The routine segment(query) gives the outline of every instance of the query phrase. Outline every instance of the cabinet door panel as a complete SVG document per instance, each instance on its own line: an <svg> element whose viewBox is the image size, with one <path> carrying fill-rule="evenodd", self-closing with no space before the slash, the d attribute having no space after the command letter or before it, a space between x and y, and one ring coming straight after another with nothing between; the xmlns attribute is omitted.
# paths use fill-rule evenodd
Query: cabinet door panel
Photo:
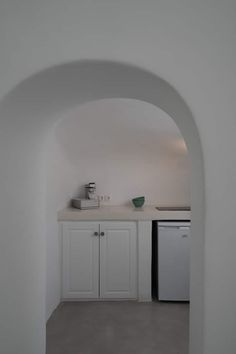
<svg viewBox="0 0 236 354"><path fill-rule="evenodd" d="M72 223L64 224L63 229L63 298L98 298L99 294L99 237L94 235L99 231L99 227L98 223L88 222L80 222L76 223Z"/></svg>
<svg viewBox="0 0 236 354"><path fill-rule="evenodd" d="M104 236L100 236L100 294L101 298L137 298L137 243L136 222L105 222L100 224L100 230L101 234L104 233Z"/></svg>

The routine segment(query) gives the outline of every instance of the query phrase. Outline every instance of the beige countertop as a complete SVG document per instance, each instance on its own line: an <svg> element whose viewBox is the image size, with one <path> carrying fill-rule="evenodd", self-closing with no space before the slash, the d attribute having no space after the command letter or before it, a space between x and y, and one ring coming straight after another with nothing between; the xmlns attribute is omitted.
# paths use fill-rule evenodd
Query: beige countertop
<svg viewBox="0 0 236 354"><path fill-rule="evenodd" d="M161 220L190 220L191 216L191 211L160 211L155 208L155 206L147 206L142 207L142 210L135 209L130 206L102 206L98 209L82 210L70 207L71 208L66 208L58 212L58 221L82 221L93 220L97 221L108 220L132 220L136 221Z"/></svg>

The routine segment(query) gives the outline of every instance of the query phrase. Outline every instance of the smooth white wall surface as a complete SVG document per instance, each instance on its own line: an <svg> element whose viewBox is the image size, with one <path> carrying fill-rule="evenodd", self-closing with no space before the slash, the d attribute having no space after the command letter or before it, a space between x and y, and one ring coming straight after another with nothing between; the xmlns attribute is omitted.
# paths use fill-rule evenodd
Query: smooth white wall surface
<svg viewBox="0 0 236 354"><path fill-rule="evenodd" d="M57 124L54 131L54 155L50 156L48 170L52 173L51 187L55 189L55 196L63 192L67 197L65 204L73 197L79 195L84 196L84 185L90 181L96 181L98 195L110 195L111 199L107 204L112 205L120 205L130 203L131 198L140 195L146 195L146 204L155 204L190 205L190 170L185 143L180 132L172 118L156 107L145 102L125 99L110 99L91 102L81 106L76 110L68 115Z"/></svg>
<svg viewBox="0 0 236 354"><path fill-rule="evenodd" d="M236 173L235 137L236 125L235 75L236 71L235 21L236 3L232 0L198 0L158 0L95 1L53 0L25 0L16 2L12 0L2 0L0 4L0 47L1 51L0 72L0 97L11 91L18 83L45 68L58 64L86 58L95 59L109 59L138 65L164 78L176 88L191 108L200 136L204 159L206 202L206 209L201 212L206 216L204 254L205 263L204 302L204 318L198 306L193 306L192 318L204 319L204 326L193 326L191 353L218 354L235 354L235 315L234 311L236 298L235 271L235 235L236 221L235 217L236 201L235 177ZM53 99L55 91L59 98L63 80L51 90L44 85L47 80L38 78L37 98L28 92L27 99L23 100L25 108L30 105L31 113L27 115L35 123L27 139L16 123L25 128L28 124L18 110L14 112L13 102L16 107L20 104L19 99L12 101L10 117L1 111L1 170L1 207L1 296L3 300L0 307L2 324L0 348L3 353L42 354L44 339L41 315L43 311L41 292L42 288L36 274L42 279L44 248L38 235L42 234L38 226L39 202L32 204L33 197L41 195L41 180L32 144L23 151L21 143L25 145L31 135L35 142L41 134L37 124L47 121L55 106L65 105L65 100L59 103ZM194 301L203 281L196 266L193 270L195 281L193 288ZM26 234L30 235L28 246L22 255L18 252ZM20 308L25 317L13 314L12 308ZM31 166L30 171L19 162L23 157L28 160L27 166ZM198 329L203 330L204 342L199 343ZM195 160L194 175L201 166L201 161ZM16 197L22 207L20 215L15 203ZM48 109L43 116L37 114L38 110L44 110L45 105ZM20 217L13 228L12 215ZM26 297L27 293L32 302L31 310ZM196 198L199 211L203 204ZM196 220L202 221L202 216L198 212ZM67 91L71 94L70 85L67 81ZM25 220L33 220L31 227ZM203 247L201 236L198 246ZM150 88L146 96L152 96ZM200 255L196 252L196 263ZM14 329L11 319L14 315ZM33 181L31 171L35 171ZM18 257L12 252L16 249ZM10 122L11 114L15 119ZM21 263L24 258L26 267ZM26 212L30 204L30 213ZM179 126L183 132L184 126Z"/></svg>
<svg viewBox="0 0 236 354"><path fill-rule="evenodd" d="M190 205L190 168L185 143L173 119L156 107L145 102L125 99L110 99L90 102L81 106L61 118L54 129L48 151L47 178L47 319L60 301L60 268L60 246L58 236L57 211L66 206L70 203L70 199L78 195L84 197L84 185L91 181L96 181L98 195L109 195L111 200L102 204L113 205L131 204L132 197L145 194L146 204L163 205Z"/></svg>
<svg viewBox="0 0 236 354"><path fill-rule="evenodd" d="M0 176L0 272L0 350L0 354L31 353L40 354L45 353L45 278L46 267L45 246L45 234L46 230L45 223L45 189L42 183L45 179L44 172L44 162L45 158L42 144L44 135L41 129L37 129L37 134L29 121L23 119L19 111L19 123L11 119L14 115L8 115L9 107L5 110L1 105L0 114L1 118L0 129L0 159L1 163Z"/></svg>

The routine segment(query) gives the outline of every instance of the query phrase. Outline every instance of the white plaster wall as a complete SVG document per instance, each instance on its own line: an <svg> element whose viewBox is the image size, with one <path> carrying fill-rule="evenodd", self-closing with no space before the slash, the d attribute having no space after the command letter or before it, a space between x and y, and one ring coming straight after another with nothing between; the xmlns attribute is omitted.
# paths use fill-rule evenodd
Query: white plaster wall
<svg viewBox="0 0 236 354"><path fill-rule="evenodd" d="M0 4L0 47L1 51L0 72L0 98L10 91L17 83L42 69L61 63L86 58L125 61L150 70L164 78L176 88L188 103L194 115L201 140L204 158L206 201L205 245L204 324L203 328L204 340L203 349L197 349L197 343L192 344L192 353L217 354L235 354L235 305L236 297L235 266L236 191L235 186L236 164L236 142L235 138L236 124L235 76L236 72L235 20L236 4L234 0L187 0L145 0L110 1L106 0L87 1L61 0L24 1L2 0ZM21 145L24 139L17 145L17 135L22 134L14 122L9 133L9 115L6 121L1 111L1 258L1 296L4 300L1 304L2 335L1 344L2 353L43 354L44 340L42 320L43 306L41 297L44 251L40 236L38 218L41 214L39 204L33 206L28 214L27 210L34 195L41 196L39 167L35 159L34 149L24 151ZM32 223L27 242L23 242L29 224L25 223L26 215L17 214L16 198ZM29 159L27 164L16 164L25 156ZM13 304L15 309L21 308L23 317L13 312ZM3 128L3 120L7 128L8 136ZM196 281L195 290L202 286ZM32 173L36 177L31 185ZM26 293L32 302L27 302ZM30 187L32 194L27 195ZM30 165L32 169L23 168ZM25 246L21 253L19 248ZM12 337L8 340L9 331ZM32 229L36 230L32 237Z"/></svg>
<svg viewBox="0 0 236 354"><path fill-rule="evenodd" d="M145 102L125 99L111 99L95 101L82 105L59 120L53 131L51 143L48 149L47 180L47 296L47 319L60 300L60 246L58 241L57 211L68 204L71 198L78 195L84 197L84 185L90 181L96 181L98 195L109 195L111 200L102 204L113 205L131 204L132 197L145 194L146 204L163 205L190 205L190 169L186 145L173 119L156 107Z"/></svg>
<svg viewBox="0 0 236 354"><path fill-rule="evenodd" d="M146 195L146 204L153 204L158 203L164 205L169 204L190 205L190 169L187 156L187 149L182 136L173 119L156 107L145 102L125 99L110 99L91 102L78 107L75 111L70 113L56 125L54 132L54 155L50 157L48 171L52 171L51 183L55 186L56 194L61 193L67 196L64 205L73 197L79 194L84 197L84 185L90 181L96 181L98 195L110 195L112 200L107 204L114 205L128 204L134 196L142 194Z"/></svg>
<svg viewBox="0 0 236 354"><path fill-rule="evenodd" d="M19 124L13 121L1 110L1 123L7 118L5 124L1 124L0 135L0 159L1 163L0 180L0 263L0 297L1 301L0 310L0 353L4 354L27 353L41 354L45 352L45 285L46 259L44 250L46 245L44 236L46 231L45 224L45 189L42 181L45 180L43 159L45 159L44 152L42 148L42 130L38 128L38 139L33 128L30 124L22 125L22 119Z"/></svg>

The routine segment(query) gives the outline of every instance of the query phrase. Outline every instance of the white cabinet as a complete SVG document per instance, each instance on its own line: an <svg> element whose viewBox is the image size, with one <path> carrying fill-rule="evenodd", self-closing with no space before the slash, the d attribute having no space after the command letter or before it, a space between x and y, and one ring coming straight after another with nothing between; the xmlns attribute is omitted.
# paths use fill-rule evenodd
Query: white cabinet
<svg viewBox="0 0 236 354"><path fill-rule="evenodd" d="M136 240L137 239L136 232L136 224L133 222L105 222L100 224L100 234L105 236L100 236L100 296L103 298L137 298L137 266L136 261L137 257Z"/></svg>
<svg viewBox="0 0 236 354"><path fill-rule="evenodd" d="M135 222L82 222L64 222L62 235L63 241L63 295L63 299L89 298L96 299L100 298L105 299L133 299L137 298L137 234Z"/></svg>
<svg viewBox="0 0 236 354"><path fill-rule="evenodd" d="M63 298L97 298L99 295L99 237L95 235L99 233L99 227L98 223L92 222L72 222L70 223L63 223L62 258L63 258L62 281L62 292Z"/></svg>

